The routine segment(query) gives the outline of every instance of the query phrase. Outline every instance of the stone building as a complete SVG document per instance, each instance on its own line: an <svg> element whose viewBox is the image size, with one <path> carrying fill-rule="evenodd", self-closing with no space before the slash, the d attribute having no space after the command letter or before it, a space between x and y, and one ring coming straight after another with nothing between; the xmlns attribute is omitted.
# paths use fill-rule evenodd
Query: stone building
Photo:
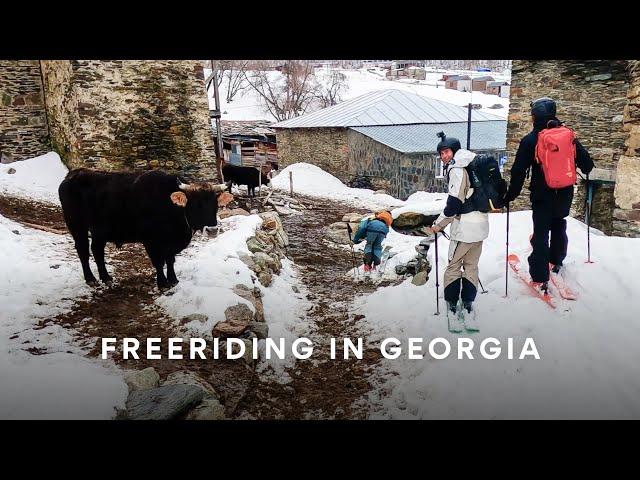
<svg viewBox="0 0 640 480"><path fill-rule="evenodd" d="M60 61L0 61L0 96L2 103L0 114L0 148L5 156L24 159L52 150L56 151L69 168L86 167L108 170L139 170L159 167L167 170L209 177L215 176L215 151L210 123L208 102L204 86L202 64L198 61L127 61L64 60Z"/></svg>
<svg viewBox="0 0 640 480"><path fill-rule="evenodd" d="M507 172L515 156L520 138L531 130L530 110L529 101L542 96L549 96L555 99L558 105L558 116L569 127L575 130L580 141L589 151L599 170L592 174L592 178L607 180L596 184L593 201L592 225L608 233L629 236L640 236L640 68L637 61L615 60L570 61L566 60L538 61L529 60L523 61L514 60L513 65L507 137L508 162ZM577 218L584 219L585 185L581 180L576 188L572 213ZM525 191L516 203L518 208L531 208Z"/></svg>
<svg viewBox="0 0 640 480"><path fill-rule="evenodd" d="M394 89L369 93L334 106L272 125L276 132L279 165L285 166L298 162L313 163L346 183L356 175L369 177L376 188L384 188L391 194L403 199L418 190L443 191L444 183L435 149L439 140L435 133L443 130L447 135L457 137L466 146L468 112L466 108ZM475 151L485 151L501 156L505 150L506 121L494 115L474 110L472 114L472 129L471 148Z"/></svg>

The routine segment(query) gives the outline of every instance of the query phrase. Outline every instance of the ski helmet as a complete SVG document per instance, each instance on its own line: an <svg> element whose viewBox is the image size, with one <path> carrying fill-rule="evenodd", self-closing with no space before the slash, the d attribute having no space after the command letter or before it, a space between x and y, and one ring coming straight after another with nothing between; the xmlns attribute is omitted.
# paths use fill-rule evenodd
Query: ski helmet
<svg viewBox="0 0 640 480"><path fill-rule="evenodd" d="M461 148L460 142L457 138L453 137L448 137L442 132L437 133L437 137L441 138L440 142L437 145L436 149L439 155L442 149L450 148L454 154Z"/></svg>
<svg viewBox="0 0 640 480"><path fill-rule="evenodd" d="M538 99L534 100L530 103L531 110L531 114L536 118L555 117L556 113L556 104L554 100L548 97L543 97Z"/></svg>

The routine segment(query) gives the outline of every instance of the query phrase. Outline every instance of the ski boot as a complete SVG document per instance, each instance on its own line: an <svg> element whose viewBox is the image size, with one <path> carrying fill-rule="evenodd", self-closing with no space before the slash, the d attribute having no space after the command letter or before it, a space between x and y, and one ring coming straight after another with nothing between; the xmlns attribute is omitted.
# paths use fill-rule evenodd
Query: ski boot
<svg viewBox="0 0 640 480"><path fill-rule="evenodd" d="M555 274L559 274L561 270L562 266L563 265L553 265L552 269L550 270Z"/></svg>
<svg viewBox="0 0 640 480"><path fill-rule="evenodd" d="M463 325L459 317L459 311L457 303L447 302L447 312L448 330L452 333L461 333L463 330Z"/></svg>
<svg viewBox="0 0 640 480"><path fill-rule="evenodd" d="M532 282L532 286L542 294L542 295L547 296L549 295L549 291L548 282Z"/></svg>
<svg viewBox="0 0 640 480"><path fill-rule="evenodd" d="M462 306L459 310L459 314L460 320L464 325L465 329L469 332L479 332L479 326L476 317L476 312L472 302L463 302Z"/></svg>

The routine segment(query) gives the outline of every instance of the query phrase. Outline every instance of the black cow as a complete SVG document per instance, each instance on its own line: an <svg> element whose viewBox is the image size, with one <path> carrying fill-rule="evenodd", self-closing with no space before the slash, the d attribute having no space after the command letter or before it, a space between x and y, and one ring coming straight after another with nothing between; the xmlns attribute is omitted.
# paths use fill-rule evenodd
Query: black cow
<svg viewBox="0 0 640 480"><path fill-rule="evenodd" d="M226 164L222 167L222 171L224 178L224 182L237 185L247 185L248 195L255 197L255 188L260 185L260 171L253 167L245 167L228 164ZM263 185L268 185L270 181L267 175L263 173L261 181Z"/></svg>
<svg viewBox="0 0 640 480"><path fill-rule="evenodd" d="M66 224L74 239L86 282L90 284L97 283L89 265L89 248L88 233L91 232L91 250L102 282L109 284L112 280L105 267L104 250L107 242L114 242L118 248L125 243L143 243L157 274L157 285L161 289L178 283L174 270L175 256L189 245L194 231L217 225L218 196L227 186L208 183L183 184L176 176L155 170L143 173L103 172L84 169L70 171L59 187L59 195ZM166 278L163 270L166 262L167 268Z"/></svg>

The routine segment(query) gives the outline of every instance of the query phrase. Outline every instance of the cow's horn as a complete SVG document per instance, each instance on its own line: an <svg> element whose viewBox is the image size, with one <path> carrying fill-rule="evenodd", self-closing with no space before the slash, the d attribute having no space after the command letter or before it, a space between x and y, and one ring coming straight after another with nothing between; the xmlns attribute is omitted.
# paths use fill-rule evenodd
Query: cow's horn
<svg viewBox="0 0 640 480"><path fill-rule="evenodd" d="M221 192L227 189L227 185L223 183L221 184L210 184L211 187L210 187L213 192Z"/></svg>
<svg viewBox="0 0 640 480"><path fill-rule="evenodd" d="M178 187L179 187L180 190L187 191L192 190L193 188L191 185L183 183L179 183Z"/></svg>

